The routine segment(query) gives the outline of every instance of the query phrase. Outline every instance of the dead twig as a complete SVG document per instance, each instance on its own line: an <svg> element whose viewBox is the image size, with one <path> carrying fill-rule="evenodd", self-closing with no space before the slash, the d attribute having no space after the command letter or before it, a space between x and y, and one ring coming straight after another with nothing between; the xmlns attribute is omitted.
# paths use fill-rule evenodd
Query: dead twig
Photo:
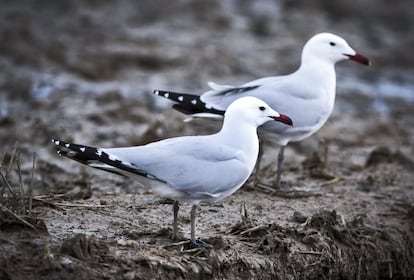
<svg viewBox="0 0 414 280"><path fill-rule="evenodd" d="M260 183L255 186L252 186L256 189L262 192L264 192L273 196L290 199L303 198L314 196L322 196L322 194L320 193L306 191L294 190L280 190L267 185L262 183Z"/></svg>
<svg viewBox="0 0 414 280"><path fill-rule="evenodd" d="M5 153L3 152L1 152L0 159L0 171L3 166L2 164L3 164L4 157ZM0 194L0 199L3 198L5 192L5 188L4 185L1 189Z"/></svg>
<svg viewBox="0 0 414 280"><path fill-rule="evenodd" d="M202 247L198 248L195 248L184 250L180 253L187 253L185 254L192 253L196 253L192 256L196 256L200 254L206 250L206 248ZM187 242L188 244L188 241Z"/></svg>
<svg viewBox="0 0 414 280"><path fill-rule="evenodd" d="M298 251L295 253L302 254L307 254L316 255L320 255L324 254L322 252L308 251Z"/></svg>
<svg viewBox="0 0 414 280"><path fill-rule="evenodd" d="M183 241L167 244L163 245L162 244L161 248L166 248L173 247L182 246L190 242L187 240Z"/></svg>
<svg viewBox="0 0 414 280"><path fill-rule="evenodd" d="M6 170L6 178L8 174L9 173L13 163L15 155L17 148L17 142L15 142L13 150L11 156L8 166Z"/></svg>
<svg viewBox="0 0 414 280"><path fill-rule="evenodd" d="M2 166L5 155L5 153L3 152L1 152L0 161L0 169Z"/></svg>
<svg viewBox="0 0 414 280"><path fill-rule="evenodd" d="M266 225L260 225L253 227L243 231L238 235L246 235L246 234L262 230L267 230L268 228L268 226Z"/></svg>
<svg viewBox="0 0 414 280"><path fill-rule="evenodd" d="M66 207L76 207L93 208L107 208L113 206L111 205L100 205L86 204L82 204L64 203L53 203L57 206Z"/></svg>
<svg viewBox="0 0 414 280"><path fill-rule="evenodd" d="M240 213L242 221L242 222L246 224L250 222L249 216L246 208L245 202L243 201L240 208Z"/></svg>
<svg viewBox="0 0 414 280"><path fill-rule="evenodd" d="M318 186L321 187L325 187L329 185L334 184L340 181L341 179L340 177L336 177L323 183Z"/></svg>
<svg viewBox="0 0 414 280"><path fill-rule="evenodd" d="M19 186L20 196L23 197L25 196L24 187L24 185L21 171L20 162L20 153L18 153L17 156L16 163L18 171L19 181Z"/></svg>
<svg viewBox="0 0 414 280"><path fill-rule="evenodd" d="M0 169L0 175L2 178L2 179L10 192L14 197L15 195L15 194L11 186L6 177Z"/></svg>
<svg viewBox="0 0 414 280"><path fill-rule="evenodd" d="M58 206L53 202L47 200L41 199L39 199L35 197L33 197L33 199L36 203L37 202L44 204L49 207L53 209L56 209L60 211L64 211L66 210L62 207Z"/></svg>
<svg viewBox="0 0 414 280"><path fill-rule="evenodd" d="M205 251L206 251L206 248L195 248L200 250L197 251L199 252L194 252L196 253L191 256L193 257L197 257L198 256ZM188 253L188 249L187 251L184 251Z"/></svg>
<svg viewBox="0 0 414 280"><path fill-rule="evenodd" d="M0 206L3 210L4 211L10 214L25 225L35 230L37 229L33 226L33 225L26 221L18 215L16 214L12 211L3 205L1 203Z"/></svg>
<svg viewBox="0 0 414 280"><path fill-rule="evenodd" d="M54 258L54 256L51 251L50 248L49 240L45 243L44 248L44 254L43 259L45 260L52 261Z"/></svg>
<svg viewBox="0 0 414 280"><path fill-rule="evenodd" d="M48 199L48 198L53 199L63 197L67 197L67 194L55 194L51 195L47 194L49 195L39 195L33 196L33 199L39 200L43 200L41 201Z"/></svg>
<svg viewBox="0 0 414 280"><path fill-rule="evenodd" d="M275 196L289 199L304 198L315 196L316 197L322 196L322 194L320 193L304 191L299 191L295 190L291 191L283 191L275 189L271 194L273 196Z"/></svg>
<svg viewBox="0 0 414 280"><path fill-rule="evenodd" d="M275 188L273 188L264 184L260 183L255 186L257 186L263 190L264 190L268 191L272 193L274 190L275 192Z"/></svg>
<svg viewBox="0 0 414 280"><path fill-rule="evenodd" d="M33 153L33 159L32 166L31 177L28 189L29 203L28 207L29 213L30 216L32 211L33 193L33 182L35 166L36 158L36 153Z"/></svg>

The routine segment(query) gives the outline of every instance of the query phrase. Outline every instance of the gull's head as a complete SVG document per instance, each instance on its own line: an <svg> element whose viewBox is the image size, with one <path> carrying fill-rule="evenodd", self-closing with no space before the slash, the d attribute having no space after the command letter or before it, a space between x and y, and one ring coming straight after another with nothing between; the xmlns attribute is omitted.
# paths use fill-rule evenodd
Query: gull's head
<svg viewBox="0 0 414 280"><path fill-rule="evenodd" d="M334 64L340 61L349 59L360 63L366 65L370 65L369 59L362 55L358 53L353 49L349 45L344 39L336 35L329 33L320 33L313 36L305 45L303 49L302 57L302 61L317 58Z"/></svg>
<svg viewBox="0 0 414 280"><path fill-rule="evenodd" d="M261 100L257 98L250 96L246 96L248 97L243 97L236 100L228 107L225 113L225 119L235 119L238 121L242 121L250 123L258 127L259 126L269 121L277 121L283 123L287 125L293 126L292 120L287 116L279 113L272 109L268 104Z"/></svg>

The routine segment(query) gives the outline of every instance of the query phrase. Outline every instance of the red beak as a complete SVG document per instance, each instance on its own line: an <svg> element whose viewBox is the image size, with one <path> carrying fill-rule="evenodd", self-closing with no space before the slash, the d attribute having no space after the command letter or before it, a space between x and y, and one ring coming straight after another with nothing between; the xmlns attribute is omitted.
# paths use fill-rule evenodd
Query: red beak
<svg viewBox="0 0 414 280"><path fill-rule="evenodd" d="M356 55L352 55L344 54L349 57L350 60L353 60L362 64L369 66L371 65L371 61L370 63L369 59L362 55L358 53L354 54Z"/></svg>
<svg viewBox="0 0 414 280"><path fill-rule="evenodd" d="M268 116L271 118L276 121L282 122L283 123L287 125L293 126L293 122L292 121L288 116L282 114L281 113L279 117Z"/></svg>

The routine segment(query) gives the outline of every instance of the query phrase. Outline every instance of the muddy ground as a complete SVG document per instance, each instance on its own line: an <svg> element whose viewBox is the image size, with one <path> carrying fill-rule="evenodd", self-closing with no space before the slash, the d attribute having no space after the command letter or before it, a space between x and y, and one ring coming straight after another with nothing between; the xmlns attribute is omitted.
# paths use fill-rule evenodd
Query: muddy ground
<svg viewBox="0 0 414 280"><path fill-rule="evenodd" d="M375 1L360 1L355 7L347 1L313 1L307 4L296 1L156 1L123 1L106 4L95 1L2 1L0 13L0 158L1 162L0 205L0 279L414 279L414 124L413 99L403 93L413 94L413 42L414 12L409 0L382 6ZM353 47L371 58L374 67L368 68L349 62L338 64L338 96L334 114L320 131L309 139L288 145L283 180L297 191L289 193L280 193L248 183L232 196L218 203L202 205L198 214L197 236L214 245L214 249L188 249L185 243L190 232L189 205L182 205L179 216L181 243L169 240L172 231L172 203L147 192L141 192L134 181L87 168L58 156L50 140L55 137L75 142L105 147L135 145L173 136L213 133L220 127L220 123L200 120L183 124L184 116L168 108L168 103L151 96L151 91L156 88L203 92L207 89L206 81L238 84L262 76L289 72L297 66L301 49L307 38L320 31L332 31L345 37ZM261 179L268 182L274 178L277 147L267 143Z"/></svg>

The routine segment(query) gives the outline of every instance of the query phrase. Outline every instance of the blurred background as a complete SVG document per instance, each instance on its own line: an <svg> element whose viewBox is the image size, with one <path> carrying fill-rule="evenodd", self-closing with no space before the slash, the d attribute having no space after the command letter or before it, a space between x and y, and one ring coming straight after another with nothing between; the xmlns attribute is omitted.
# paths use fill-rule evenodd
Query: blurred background
<svg viewBox="0 0 414 280"><path fill-rule="evenodd" d="M253 1L219 0L189 1L141 0L99 1L95 0L29 1L2 0L0 12L0 113L3 145L12 145L17 139L45 144L50 137L57 134L76 137L79 130L85 140L85 133L96 134L96 125L113 124L127 119L137 124L152 118L150 113L167 107L168 101L152 96L152 89L163 89L199 93L208 90L207 82L211 80L220 83L237 85L260 77L290 73L299 66L302 47L309 38L318 32L333 32L345 38L353 48L371 59L373 67L365 67L355 63L343 62L337 65L337 100L334 115L370 114L383 118L394 118L403 123L414 122L411 111L414 101L414 35L414 6L410 0L393 1L365 0L354 2L343 0L330 1L264 0ZM120 102L120 107L102 111L103 104ZM83 129L82 118L94 121L94 126ZM92 105L84 100L105 96L104 100ZM104 130L101 134L113 139L108 144L117 143L116 135L108 136ZM135 132L142 134L145 129ZM30 130L28 137L23 135Z"/></svg>
<svg viewBox="0 0 414 280"><path fill-rule="evenodd" d="M91 94L101 94L108 91L117 91L121 94L133 98L143 98L155 88L164 88L200 92L207 90L207 81L212 80L223 83L238 84L260 77L291 72L299 65L302 46L315 33L327 31L335 33L345 38L353 48L369 57L374 65L369 69L350 63L338 64L338 110L346 105L346 94L357 94L368 106L363 108L383 111L394 105L388 99L414 100L414 55L414 6L407 0L394 1L391 5L388 1L366 0L351 3L345 0L327 1L264 0L254 1L216 0L194 1L133 0L110 1L81 0L45 1L11 1L2 0L0 14L0 87L2 99L1 114L7 114L7 99L26 98L43 98L60 91L79 92Z"/></svg>

